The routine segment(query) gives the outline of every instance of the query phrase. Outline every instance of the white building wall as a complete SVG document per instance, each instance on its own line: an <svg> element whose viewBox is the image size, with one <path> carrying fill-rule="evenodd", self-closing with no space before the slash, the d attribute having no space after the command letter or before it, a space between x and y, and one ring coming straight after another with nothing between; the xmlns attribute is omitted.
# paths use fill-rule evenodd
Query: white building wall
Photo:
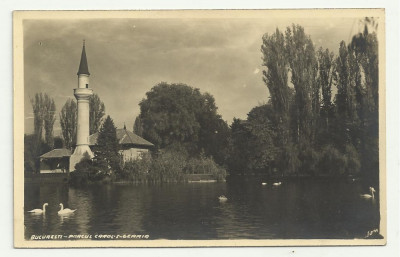
<svg viewBox="0 0 400 257"><path fill-rule="evenodd" d="M134 148L130 148L128 149L120 150L120 153L121 155L122 153L124 162L131 160L140 159L143 153L148 153L148 149Z"/></svg>

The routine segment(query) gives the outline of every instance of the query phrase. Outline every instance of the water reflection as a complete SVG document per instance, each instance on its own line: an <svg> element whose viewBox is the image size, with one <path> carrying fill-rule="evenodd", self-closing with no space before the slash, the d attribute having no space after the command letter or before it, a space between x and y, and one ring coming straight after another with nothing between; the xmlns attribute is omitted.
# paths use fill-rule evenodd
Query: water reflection
<svg viewBox="0 0 400 257"><path fill-rule="evenodd" d="M36 184L25 184L25 210L30 210L42 206L45 201L49 203L45 215L35 215L25 212L26 239L33 234L59 234L63 235L78 234L149 234L151 239L228 239L251 238L259 239L281 238L363 238L367 232L377 228L379 224L379 200L361 199L359 194L364 191L360 184L328 180L311 180L285 181L278 187L273 187L271 182L264 186L257 181L242 179L225 183L195 184L131 185L95 185L84 188L73 188L63 184L40 185ZM58 215L59 203L63 203L66 208L77 209L74 214L67 215ZM223 194L229 199L221 203L217 197Z"/></svg>

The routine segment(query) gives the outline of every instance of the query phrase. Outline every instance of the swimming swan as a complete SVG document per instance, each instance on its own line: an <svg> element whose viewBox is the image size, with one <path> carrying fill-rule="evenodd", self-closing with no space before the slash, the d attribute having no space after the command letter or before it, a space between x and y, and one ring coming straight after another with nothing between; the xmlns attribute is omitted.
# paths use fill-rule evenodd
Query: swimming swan
<svg viewBox="0 0 400 257"><path fill-rule="evenodd" d="M48 206L48 203L44 203L43 205L43 209L35 209L28 211L28 212L36 214L40 214L45 213L46 209L46 206Z"/></svg>
<svg viewBox="0 0 400 257"><path fill-rule="evenodd" d="M74 210L70 210L72 209L66 208L64 210L64 207L62 203L58 204L62 207L61 208L58 212L58 214L68 214L72 213L76 211L76 209Z"/></svg>
<svg viewBox="0 0 400 257"><path fill-rule="evenodd" d="M366 199L370 199L370 198L374 199L374 195L375 189L373 187L369 187L369 190L371 194L361 194L360 197Z"/></svg>
<svg viewBox="0 0 400 257"><path fill-rule="evenodd" d="M273 186L280 186L282 182L275 182L277 183L273 183Z"/></svg>
<svg viewBox="0 0 400 257"><path fill-rule="evenodd" d="M222 195L218 197L218 198L220 202L224 202L228 200L226 196Z"/></svg>
<svg viewBox="0 0 400 257"><path fill-rule="evenodd" d="M264 186L268 184L266 182L262 182L263 187Z"/></svg>

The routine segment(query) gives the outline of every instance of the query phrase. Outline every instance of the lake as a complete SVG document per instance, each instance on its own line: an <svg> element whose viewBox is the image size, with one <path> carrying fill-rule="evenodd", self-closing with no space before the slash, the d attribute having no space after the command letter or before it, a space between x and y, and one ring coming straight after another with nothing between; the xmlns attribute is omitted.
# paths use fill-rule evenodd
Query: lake
<svg viewBox="0 0 400 257"><path fill-rule="evenodd" d="M92 185L82 188L76 188L63 184L45 184L25 183L25 238L29 239L33 235L49 234L66 235L82 234L87 235L149 235L149 239L337 239L364 238L368 231L378 228L380 219L378 200L362 199L360 194L369 192L359 182L343 179L294 179L283 181L280 186L272 186L271 180L264 187L260 178L235 178L223 183L197 183L175 184L141 185L112 184L104 185ZM74 214L58 216L59 203L63 203L66 208L77 209ZM45 215L34 215L26 211L41 207L45 202L49 203ZM221 202L217 199L222 194L229 199L225 202Z"/></svg>

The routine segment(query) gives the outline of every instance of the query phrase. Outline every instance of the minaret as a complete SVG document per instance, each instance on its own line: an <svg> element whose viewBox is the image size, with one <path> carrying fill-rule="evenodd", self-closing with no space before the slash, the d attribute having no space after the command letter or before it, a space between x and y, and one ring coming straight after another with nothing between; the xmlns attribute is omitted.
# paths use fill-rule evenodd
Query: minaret
<svg viewBox="0 0 400 257"><path fill-rule="evenodd" d="M77 139L76 146L75 150L73 154L70 158L70 171L74 171L76 163L80 162L84 157L89 157L93 159L94 155L89 147L89 97L93 94L93 90L89 86L89 78L90 74L88 68L88 66L85 49L85 41L83 41L83 46L79 68L77 75L78 75L78 88L74 89L74 95L77 100Z"/></svg>

